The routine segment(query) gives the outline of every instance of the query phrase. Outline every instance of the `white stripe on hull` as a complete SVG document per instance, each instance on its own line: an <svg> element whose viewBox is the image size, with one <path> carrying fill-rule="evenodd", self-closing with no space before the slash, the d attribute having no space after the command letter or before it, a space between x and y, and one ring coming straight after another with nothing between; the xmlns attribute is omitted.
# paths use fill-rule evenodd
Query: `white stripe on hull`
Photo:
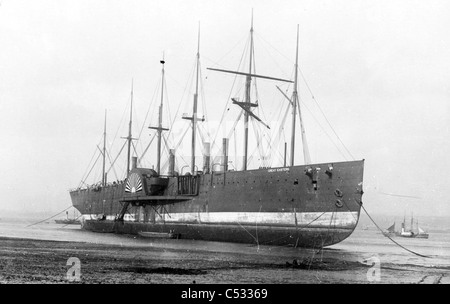
<svg viewBox="0 0 450 304"><path fill-rule="evenodd" d="M338 228L353 228L357 223L359 212L351 212L346 212L198 212L174 213L157 215L155 219L155 223L179 224L183 223L188 224L224 224L247 225L276 226L294 226L302 227L307 226L311 227ZM93 219L98 219L97 215L84 215L84 220ZM135 221L134 216L132 215L123 219L126 221ZM115 216L107 216L106 220L113 220Z"/></svg>

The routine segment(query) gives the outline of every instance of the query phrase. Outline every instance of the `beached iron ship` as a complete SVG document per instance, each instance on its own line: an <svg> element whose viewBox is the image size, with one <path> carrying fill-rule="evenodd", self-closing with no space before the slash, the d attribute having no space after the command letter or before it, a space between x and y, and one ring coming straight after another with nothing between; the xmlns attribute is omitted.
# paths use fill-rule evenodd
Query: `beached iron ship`
<svg viewBox="0 0 450 304"><path fill-rule="evenodd" d="M152 127L157 133L158 142L156 169L138 167L136 157L129 157L132 138L130 126L128 138L127 178L122 182L107 183L105 173L101 182L94 186L77 188L70 191L73 206L83 214L82 227L90 231L129 234L156 233L176 238L274 245L284 245L319 248L341 242L353 232L358 222L363 192L363 174L364 160L312 164L309 159L309 154L304 147L305 165L294 165L294 156L296 116L299 118L303 143L306 142L299 107L297 87L298 53L298 28L295 76L293 81L259 75L253 73L251 51L248 73L217 69L212 70L245 76L246 90L243 101L233 98L233 104L241 108L245 121L243 170L229 170L228 165L228 138L223 139L219 164L213 164L210 154L210 144L204 142L203 169L198 171L195 164L196 124L202 120L197 114L198 82L198 63L197 68L197 88L194 97L192 117L182 117L192 121L192 159L189 173L181 175L175 171L175 150L170 150L168 172L161 174L161 134L168 129L162 128L162 96L158 126ZM290 103L292 116L291 156L288 165L285 157L284 165L274 168L263 168L248 170L247 165L248 123L250 119L267 126L251 109L259 105L250 99L250 85L254 77L293 83L292 97L285 96ZM105 151L103 151L103 173L105 165ZM161 61L163 78L165 61ZM201 57L197 51L197 61ZM253 38L250 45L253 49Z"/></svg>

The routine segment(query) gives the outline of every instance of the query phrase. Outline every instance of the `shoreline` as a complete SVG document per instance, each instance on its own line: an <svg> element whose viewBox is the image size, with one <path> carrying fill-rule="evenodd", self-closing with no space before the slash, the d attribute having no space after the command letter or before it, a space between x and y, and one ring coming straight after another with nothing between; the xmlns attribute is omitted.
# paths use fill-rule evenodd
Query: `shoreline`
<svg viewBox="0 0 450 304"><path fill-rule="evenodd" d="M70 258L77 258L80 263L80 284L128 284L132 283L159 284L190 284L194 283L205 284L325 284L346 283L355 284L378 283L450 283L449 270L446 266L433 268L423 266L386 264L379 267L379 280L368 280L368 272L373 276L376 272L373 267L377 263L347 259L333 250L325 250L325 254L313 256L309 253L298 259L288 255L278 257L275 248L268 254L261 254L254 252L247 253L227 251L210 252L210 250L186 248L166 248L159 246L142 246L47 240L7 237L1 236L0 241L0 283L7 284L37 283L44 284L53 284L70 283L67 274L73 264L67 265Z"/></svg>

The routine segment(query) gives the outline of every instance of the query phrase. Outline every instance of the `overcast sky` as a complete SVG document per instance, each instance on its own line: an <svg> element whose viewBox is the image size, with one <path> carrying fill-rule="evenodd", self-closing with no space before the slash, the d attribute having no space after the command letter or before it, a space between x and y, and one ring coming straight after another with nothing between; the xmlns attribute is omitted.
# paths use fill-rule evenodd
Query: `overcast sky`
<svg viewBox="0 0 450 304"><path fill-rule="evenodd" d="M179 115L190 112L193 90L192 75L197 47L198 22L201 26L202 105L206 105L207 118L212 125L219 121L229 96L242 96L243 78L237 78L234 91L230 92L234 77L205 69L209 67L236 70L248 40L252 7L254 12L256 70L259 74L291 79L295 58L296 26L300 27L299 61L301 70L314 96L315 102L303 79L299 86L307 138L313 163L365 159L364 202L367 209L375 213L431 215L450 215L450 129L450 17L450 1L424 1L400 0L378 1L346 0L219 1L209 0L186 1L44 0L39 1L3 0L0 7L0 123L2 142L0 146L1 192L0 209L59 211L71 204L68 190L79 185L103 132L104 110L108 109L108 143L114 143L116 153L123 143L121 136L126 136L126 119L132 78L134 82L135 121L133 134L139 133L149 108L150 113L145 125L154 124L161 68L159 61L163 55L166 61L167 98L172 119L181 100ZM258 80L258 100L262 108L258 112L272 127L270 136L274 137L278 116L287 104L274 85L288 89L286 84ZM347 153L321 115L318 103L351 155ZM152 134L145 126L138 145L142 151ZM232 104L225 119L232 125L239 112ZM296 164L302 164L302 150L298 136ZM289 136L287 129L281 136L280 147ZM185 126L181 122L173 134L178 135ZM190 156L187 145L182 148L186 159ZM152 164L151 154L146 162Z"/></svg>

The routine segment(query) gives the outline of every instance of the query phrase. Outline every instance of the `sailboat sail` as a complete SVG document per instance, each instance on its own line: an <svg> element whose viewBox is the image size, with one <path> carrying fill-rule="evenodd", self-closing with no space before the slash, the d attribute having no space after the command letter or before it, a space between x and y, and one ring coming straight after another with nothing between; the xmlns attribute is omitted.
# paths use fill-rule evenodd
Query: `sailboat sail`
<svg viewBox="0 0 450 304"><path fill-rule="evenodd" d="M395 222L394 224L387 228L387 231L390 232L395 232Z"/></svg>

